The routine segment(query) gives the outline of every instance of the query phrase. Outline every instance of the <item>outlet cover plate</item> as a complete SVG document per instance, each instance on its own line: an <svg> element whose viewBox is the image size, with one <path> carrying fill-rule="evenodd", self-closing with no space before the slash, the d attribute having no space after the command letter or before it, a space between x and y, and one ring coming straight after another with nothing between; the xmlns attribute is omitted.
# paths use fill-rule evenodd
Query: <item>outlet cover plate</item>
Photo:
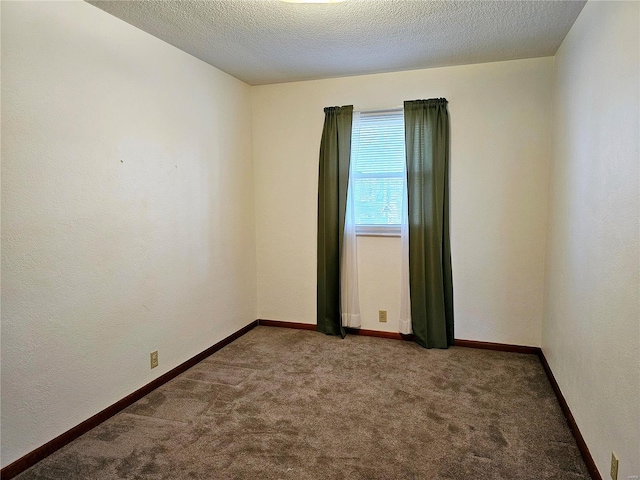
<svg viewBox="0 0 640 480"><path fill-rule="evenodd" d="M152 369L158 366L159 363L158 358L158 350L151 352L150 357L150 364Z"/></svg>

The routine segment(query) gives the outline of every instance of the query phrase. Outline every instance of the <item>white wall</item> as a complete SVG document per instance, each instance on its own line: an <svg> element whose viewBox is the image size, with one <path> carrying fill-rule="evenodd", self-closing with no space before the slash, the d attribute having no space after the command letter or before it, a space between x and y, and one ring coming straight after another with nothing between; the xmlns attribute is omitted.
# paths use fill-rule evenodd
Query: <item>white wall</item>
<svg viewBox="0 0 640 480"><path fill-rule="evenodd" d="M258 314L260 318L309 323L316 322L316 234L318 155L325 106L353 104L357 110L399 106L407 99L447 97L451 118L452 244L456 330L456 338L539 346L542 316L547 199L550 147L552 58L544 58L253 87L254 157L256 176L257 257L258 273ZM399 310L400 248L399 238L359 237L359 261L363 328L397 331ZM377 322L377 310L388 310L389 320L386 325Z"/></svg>
<svg viewBox="0 0 640 480"><path fill-rule="evenodd" d="M251 87L84 2L2 2L2 463L3 467L256 319L255 229L251 135ZM150 371L149 351L159 349L160 367Z"/></svg>
<svg viewBox="0 0 640 480"><path fill-rule="evenodd" d="M588 2L561 47L555 59L554 140L550 195L545 314L543 329L542 348L603 478L609 478L610 451L615 451L620 460L618 479L640 474L640 247L639 232L640 198L639 99L640 2Z"/></svg>

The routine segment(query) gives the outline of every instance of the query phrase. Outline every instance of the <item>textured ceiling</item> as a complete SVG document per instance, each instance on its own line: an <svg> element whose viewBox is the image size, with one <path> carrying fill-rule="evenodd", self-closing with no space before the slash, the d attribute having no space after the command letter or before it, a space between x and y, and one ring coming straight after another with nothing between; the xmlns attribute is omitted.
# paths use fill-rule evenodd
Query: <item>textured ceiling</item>
<svg viewBox="0 0 640 480"><path fill-rule="evenodd" d="M444 66L487 62L554 55L584 5L585 1L462 1L350 0L335 4L293 4L272 0L220 0L198 1L172 0L101 1L88 0L94 5L228 73L252 85Z"/></svg>

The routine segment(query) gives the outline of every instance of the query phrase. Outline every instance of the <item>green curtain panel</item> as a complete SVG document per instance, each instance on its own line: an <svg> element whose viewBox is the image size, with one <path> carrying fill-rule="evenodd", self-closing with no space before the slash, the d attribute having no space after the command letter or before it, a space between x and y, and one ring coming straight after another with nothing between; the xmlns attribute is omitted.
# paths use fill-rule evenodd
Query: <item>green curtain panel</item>
<svg viewBox="0 0 640 480"><path fill-rule="evenodd" d="M345 331L341 324L340 299L340 263L342 248L346 206L350 158L353 106L325 107L325 119L320 148L319 167L318 202L317 294L317 330L326 334L345 336Z"/></svg>
<svg viewBox="0 0 640 480"><path fill-rule="evenodd" d="M408 194L409 243L409 268L412 328L416 342L427 348L448 348L454 341L453 294L449 226L449 119L446 99L406 101L404 107Z"/></svg>

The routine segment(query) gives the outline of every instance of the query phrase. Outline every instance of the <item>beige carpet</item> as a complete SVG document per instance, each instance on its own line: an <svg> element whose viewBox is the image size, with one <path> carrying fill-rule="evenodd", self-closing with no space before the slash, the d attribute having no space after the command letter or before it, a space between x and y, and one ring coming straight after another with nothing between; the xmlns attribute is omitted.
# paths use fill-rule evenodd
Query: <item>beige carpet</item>
<svg viewBox="0 0 640 480"><path fill-rule="evenodd" d="M355 336L339 339L314 332L260 326L16 478L21 480L128 479L502 479L589 479L587 471L541 366L536 356L453 347L448 350L426 350L410 342Z"/></svg>

